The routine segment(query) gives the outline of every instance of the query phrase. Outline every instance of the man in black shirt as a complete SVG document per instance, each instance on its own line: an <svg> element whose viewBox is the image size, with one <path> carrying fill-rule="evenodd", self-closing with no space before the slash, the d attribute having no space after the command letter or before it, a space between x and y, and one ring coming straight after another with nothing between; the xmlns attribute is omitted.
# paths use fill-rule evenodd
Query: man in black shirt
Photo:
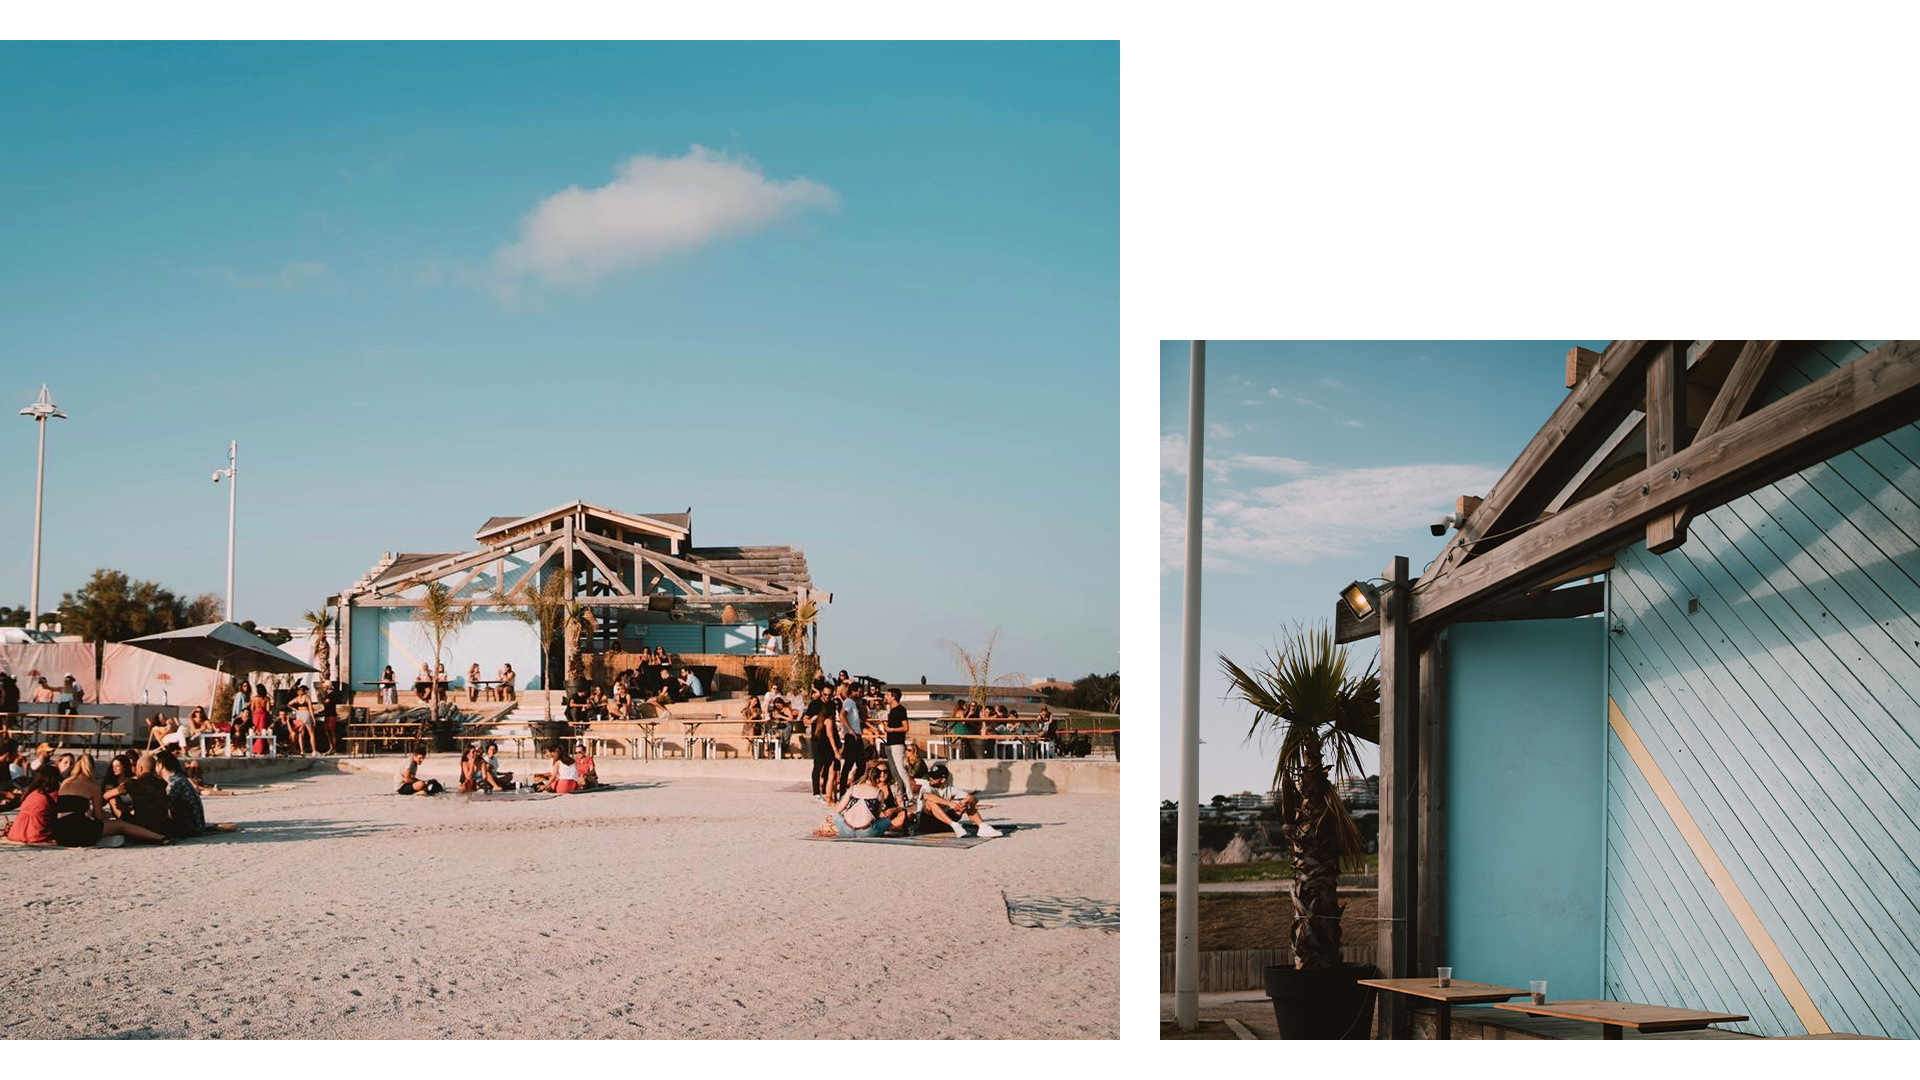
<svg viewBox="0 0 1920 1080"><path fill-rule="evenodd" d="M913 799L915 789L906 764L905 754L908 725L908 714L902 703L900 691L896 688L890 687L885 690L885 703L888 708L884 725L886 753L896 778L903 803Z"/></svg>

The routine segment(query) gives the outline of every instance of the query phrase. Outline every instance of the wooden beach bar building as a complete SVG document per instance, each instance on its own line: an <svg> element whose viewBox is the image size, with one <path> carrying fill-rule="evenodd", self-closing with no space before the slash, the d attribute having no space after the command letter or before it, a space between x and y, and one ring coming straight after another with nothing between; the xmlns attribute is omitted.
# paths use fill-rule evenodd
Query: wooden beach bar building
<svg viewBox="0 0 1920 1080"><path fill-rule="evenodd" d="M1576 349L1567 357L1568 396L1489 493L1459 499L1454 535L1417 580L1404 557L1390 563L1371 602L1336 605L1337 637L1349 641L1378 635L1381 658L1381 844L1378 963L1387 977L1429 976L1446 964L1458 979L1518 987L1548 979L1548 1001L1597 998L1748 1016L1728 1029L1767 1037L1848 1032L1903 1039L1920 1036L1920 375L1920 342L1614 341L1601 354ZM1381 1000L1383 1034L1409 1037L1411 1016L1393 994Z"/></svg>
<svg viewBox="0 0 1920 1080"><path fill-rule="evenodd" d="M470 622L451 643L445 662L450 680L461 686L469 662L478 662L490 680L504 661L512 664L519 690L545 690L542 672L560 672L559 644L543 666L536 633L512 613L489 605L490 598L530 581L537 587L560 574L567 598L592 608L596 629L582 644L602 681L623 654L657 646L693 665L714 666L723 682L752 682L788 665L772 625L803 602L829 603L831 595L814 589L803 551L791 546L695 546L691 512L635 515L576 500L530 516L489 518L475 533L476 551L387 554L354 585L333 598L342 644L341 670L358 690L368 687L391 665L403 686L410 683L421 662L431 662L433 650L413 615L429 583L439 583L476 605Z"/></svg>

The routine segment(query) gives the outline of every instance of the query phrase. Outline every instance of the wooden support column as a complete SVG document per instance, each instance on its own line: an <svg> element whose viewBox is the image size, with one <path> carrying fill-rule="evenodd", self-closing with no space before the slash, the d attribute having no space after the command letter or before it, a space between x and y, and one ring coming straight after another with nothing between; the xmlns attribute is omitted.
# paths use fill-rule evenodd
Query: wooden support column
<svg viewBox="0 0 1920 1080"><path fill-rule="evenodd" d="M1378 888L1379 934L1376 962L1385 978L1413 977L1411 950L1414 886L1413 858L1416 838L1412 816L1417 775L1416 673L1413 662L1409 607L1410 575L1408 558L1396 555L1384 572L1385 586L1381 589L1380 700L1380 839ZM1385 1038L1410 1038L1409 1013L1398 994L1380 995L1380 1029Z"/></svg>
<svg viewBox="0 0 1920 1080"><path fill-rule="evenodd" d="M352 634L351 629L351 621L353 606L349 598L343 598L338 605L338 624L340 632L340 646L335 664L337 677L335 682L346 686L350 695L353 689L351 661Z"/></svg>
<svg viewBox="0 0 1920 1080"><path fill-rule="evenodd" d="M1413 961L1416 976L1446 964L1444 896L1446 781L1446 637L1444 632L1430 640L1419 652L1419 734L1417 750L1419 783L1417 800L1418 844L1415 863L1417 930Z"/></svg>
<svg viewBox="0 0 1920 1080"><path fill-rule="evenodd" d="M1686 390L1686 342L1668 341L1655 350L1646 372L1646 459L1649 469L1685 449ZM1686 538L1682 521L1684 508L1660 514L1644 528L1649 553L1662 555L1683 545Z"/></svg>

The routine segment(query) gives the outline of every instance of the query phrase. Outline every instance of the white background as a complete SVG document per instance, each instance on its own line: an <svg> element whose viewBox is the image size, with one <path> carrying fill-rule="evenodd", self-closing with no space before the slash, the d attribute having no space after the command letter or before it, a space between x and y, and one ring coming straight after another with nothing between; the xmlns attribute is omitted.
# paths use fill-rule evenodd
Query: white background
<svg viewBox="0 0 1920 1080"><path fill-rule="evenodd" d="M1335 4L753 3L715 5L329 3L301 8L223 3L10 8L3 25L10 37L959 38L1117 38L1122 39L1122 395L1121 642L1129 727L1150 724L1158 700L1157 344L1162 338L1639 337L1898 337L1914 325L1913 16L1894 4ZM1157 763L1130 756L1123 794L1123 1041L1131 1045L888 1046L867 1054L830 1044L587 1046L444 1044L200 1047L101 1053L138 1068L300 1076L351 1068L395 1075L477 1066L489 1072L748 1070L767 1076L917 1073L1162 1075L1175 1070L1408 1069L1440 1074L1492 1067L1596 1073L1620 1064L1572 1044L1269 1047L1157 1042ZM1769 1068L1876 1057L1911 1048L1852 1043L1768 1048ZM1665 1071L1704 1066L1725 1044L1677 1043L1614 1051ZM1129 744L1150 755L1158 741L1141 735ZM37 1047L30 1056L51 1065L55 1048Z"/></svg>

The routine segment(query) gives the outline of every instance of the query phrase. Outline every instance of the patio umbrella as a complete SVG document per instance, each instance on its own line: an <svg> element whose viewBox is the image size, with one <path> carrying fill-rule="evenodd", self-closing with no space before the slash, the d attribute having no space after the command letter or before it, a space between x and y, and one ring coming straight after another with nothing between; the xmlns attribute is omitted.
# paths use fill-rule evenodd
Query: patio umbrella
<svg viewBox="0 0 1920 1080"><path fill-rule="evenodd" d="M200 666L213 668L223 676L228 670L242 673L263 672L276 674L317 673L317 669L276 647L257 635L232 622L224 621L128 640L128 644ZM221 702L210 702L209 719L217 716Z"/></svg>
<svg viewBox="0 0 1920 1080"><path fill-rule="evenodd" d="M264 672L278 674L317 673L317 669L234 623L225 621L132 639L125 643L204 667L245 672Z"/></svg>

